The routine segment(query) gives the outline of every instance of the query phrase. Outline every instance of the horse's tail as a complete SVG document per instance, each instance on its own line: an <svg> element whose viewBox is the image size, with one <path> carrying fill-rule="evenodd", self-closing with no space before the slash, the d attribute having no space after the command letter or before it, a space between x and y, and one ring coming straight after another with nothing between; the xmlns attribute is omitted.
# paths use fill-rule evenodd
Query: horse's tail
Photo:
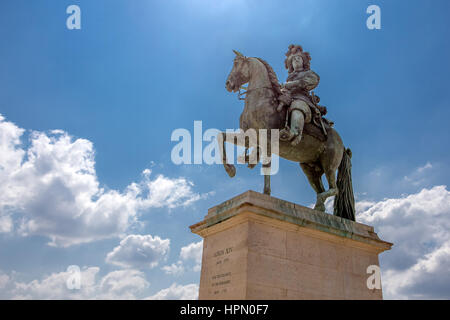
<svg viewBox="0 0 450 320"><path fill-rule="evenodd" d="M348 148L344 150L342 159L340 165L338 169L337 182L338 194L335 198L334 203L334 215L354 221L355 221L355 204L352 184L351 169L351 160L352 154L351 150Z"/></svg>

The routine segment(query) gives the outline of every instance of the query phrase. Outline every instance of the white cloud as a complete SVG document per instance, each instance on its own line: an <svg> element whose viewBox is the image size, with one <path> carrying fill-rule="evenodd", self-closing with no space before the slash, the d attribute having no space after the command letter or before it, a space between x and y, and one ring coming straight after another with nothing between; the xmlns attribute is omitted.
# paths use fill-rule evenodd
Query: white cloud
<svg viewBox="0 0 450 320"><path fill-rule="evenodd" d="M174 263L170 265L164 266L161 268L165 273L170 275L179 276L184 273L185 270L181 260L176 263Z"/></svg>
<svg viewBox="0 0 450 320"><path fill-rule="evenodd" d="M414 170L410 175L404 176L404 181L414 186L417 186L425 184L427 179L427 175L426 175L433 166L429 161L425 165Z"/></svg>
<svg viewBox="0 0 450 320"><path fill-rule="evenodd" d="M192 260L195 262L195 267L194 265L193 270L197 272L200 271L201 267L202 258L203 244L203 240L201 241L192 243L186 246L181 248L180 253L180 257L183 261L187 261Z"/></svg>
<svg viewBox="0 0 450 320"><path fill-rule="evenodd" d="M0 289L4 288L9 283L10 279L10 277L6 274L4 274L4 273L0 271Z"/></svg>
<svg viewBox="0 0 450 320"><path fill-rule="evenodd" d="M100 278L99 277L100 268L96 267L85 267L81 269L81 284L80 289L68 289L67 284L68 279L74 274L65 271L51 274L42 278L26 282L17 281L15 272L9 276L0 271L0 299L26 299L49 300L57 299L68 300L75 300L84 299L88 300L103 299L127 299L131 300L140 299L145 296L144 294L150 285L143 272L131 269L120 270L111 272ZM198 292L199 288L197 284L179 285L175 283L168 288L161 290L155 294L146 298L148 300L194 300L198 298Z"/></svg>
<svg viewBox="0 0 450 320"><path fill-rule="evenodd" d="M10 232L14 230L23 236L40 235L50 238L50 245L65 246L119 236L123 234L137 221L139 212L150 208L159 207L174 208L178 206L185 206L203 197L192 190L193 184L184 178L171 179L160 174L151 180L151 169L144 169L142 181L131 183L123 192L101 188L96 174L93 143L85 139L74 139L65 132L58 130L47 133L33 131L30 135L28 147L22 145L21 140L24 130L7 121L0 114L0 189L0 232Z"/></svg>
<svg viewBox="0 0 450 320"><path fill-rule="evenodd" d="M357 203L357 221L375 226L375 229L382 239L394 243L392 250L384 253L380 256L383 278L383 290L385 298L398 299L413 298L417 299L450 298L450 193L445 186L436 186L430 189L422 189L420 192L396 199L387 199L377 202L365 202Z"/></svg>
<svg viewBox="0 0 450 320"><path fill-rule="evenodd" d="M20 148L21 139L20 138L25 130L17 127L17 126L10 122L5 121L5 119L0 113L0 177L2 177L2 181L6 177L5 173L19 166L21 162L21 160L25 153L26 152Z"/></svg>
<svg viewBox="0 0 450 320"><path fill-rule="evenodd" d="M76 300L81 299L137 299L149 285L143 273L136 270L123 270L110 272L98 281L96 279L100 270L98 267L90 267L81 269L81 288L72 290L67 288L67 281L72 274L68 272L64 272L54 273L39 280L35 280L28 282L21 282L16 280L14 276L6 278L7 282L4 285L8 290L2 290L0 297L3 299L36 299L40 300L63 299L72 299Z"/></svg>
<svg viewBox="0 0 450 320"><path fill-rule="evenodd" d="M50 274L41 280L34 280L27 283L16 281L13 282L14 287L10 293L12 299L89 299L94 295L96 290L95 285L95 277L99 271L99 267L92 267L88 268L84 268L81 272L81 286L79 290L69 290L66 284L71 274L70 272L62 272Z"/></svg>
<svg viewBox="0 0 450 320"><path fill-rule="evenodd" d="M168 288L162 290L151 296L146 298L148 300L194 300L198 299L198 292L199 288L197 284L190 284L182 286L175 283Z"/></svg>
<svg viewBox="0 0 450 320"><path fill-rule="evenodd" d="M0 233L7 233L12 231L13 229L13 222L10 216L8 215L3 215L5 216L0 216Z"/></svg>
<svg viewBox="0 0 450 320"><path fill-rule="evenodd" d="M401 271L390 269L383 273L389 297L399 299L450 299L450 241L448 241L436 249L420 258L413 265L406 269Z"/></svg>
<svg viewBox="0 0 450 320"><path fill-rule="evenodd" d="M191 270L198 273L201 269L201 265L203 245L203 239L202 241L190 243L190 244L181 248L179 256L180 259L177 262L170 265L163 266L161 269L167 274L171 275L178 276L184 273L186 269ZM192 261L194 264L192 267Z"/></svg>
<svg viewBox="0 0 450 320"><path fill-rule="evenodd" d="M153 237L150 235L128 235L127 237L120 241L120 244L107 254L106 262L126 268L149 269L156 267L160 262L166 259L170 248L170 239L162 239L157 236Z"/></svg>
<svg viewBox="0 0 450 320"><path fill-rule="evenodd" d="M95 298L98 299L136 299L138 294L141 294L143 290L149 287L149 284L145 278L144 273L136 270L124 270L114 271L109 273L103 277L99 284L98 292Z"/></svg>
<svg viewBox="0 0 450 320"><path fill-rule="evenodd" d="M426 170L427 169L431 169L433 167L431 163L429 162L427 162L423 167L419 167L417 170L418 172L422 172Z"/></svg>

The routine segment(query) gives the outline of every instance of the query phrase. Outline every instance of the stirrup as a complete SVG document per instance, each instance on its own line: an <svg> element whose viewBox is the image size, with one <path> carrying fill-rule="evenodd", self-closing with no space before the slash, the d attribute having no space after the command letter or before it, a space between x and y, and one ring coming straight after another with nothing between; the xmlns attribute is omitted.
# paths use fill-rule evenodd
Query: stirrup
<svg viewBox="0 0 450 320"><path fill-rule="evenodd" d="M280 133L279 139L282 141L289 141L296 137L297 135L292 134L292 133L289 128L285 128L281 130Z"/></svg>

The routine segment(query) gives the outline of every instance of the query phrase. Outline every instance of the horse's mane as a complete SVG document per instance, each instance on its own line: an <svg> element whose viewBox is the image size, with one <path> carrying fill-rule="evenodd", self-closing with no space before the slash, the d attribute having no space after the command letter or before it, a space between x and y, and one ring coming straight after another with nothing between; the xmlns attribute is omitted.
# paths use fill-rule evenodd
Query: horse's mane
<svg viewBox="0 0 450 320"><path fill-rule="evenodd" d="M260 61L265 67L268 73L269 79L271 83L272 87L277 99L282 94L280 85L276 74L271 66L264 60L256 57L256 59Z"/></svg>

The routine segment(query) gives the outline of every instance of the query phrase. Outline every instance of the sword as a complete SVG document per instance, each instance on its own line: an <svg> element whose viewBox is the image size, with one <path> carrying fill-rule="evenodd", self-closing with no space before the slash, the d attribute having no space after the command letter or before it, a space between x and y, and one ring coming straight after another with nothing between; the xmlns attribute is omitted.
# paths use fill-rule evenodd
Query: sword
<svg viewBox="0 0 450 320"><path fill-rule="evenodd" d="M320 113L320 110L319 112L319 117L320 125L322 129L325 136L327 136L327 133L325 127L323 123L322 117ZM312 91L311 90L312 102L317 109L318 109L317 106L314 92Z"/></svg>

